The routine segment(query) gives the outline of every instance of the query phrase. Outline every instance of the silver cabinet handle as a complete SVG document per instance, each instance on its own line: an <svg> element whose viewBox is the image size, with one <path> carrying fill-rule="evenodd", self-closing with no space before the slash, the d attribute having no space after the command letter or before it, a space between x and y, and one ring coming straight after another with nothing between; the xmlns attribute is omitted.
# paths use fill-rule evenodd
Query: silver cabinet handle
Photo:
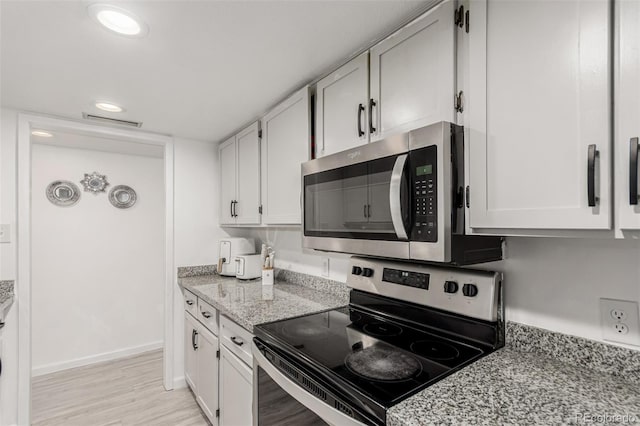
<svg viewBox="0 0 640 426"><path fill-rule="evenodd" d="M389 198L392 223L397 237L402 240L407 240L407 234L402 215L401 192L401 188L404 168L407 158L407 154L403 154L398 156L394 165L391 177L390 185Z"/></svg>
<svg viewBox="0 0 640 426"><path fill-rule="evenodd" d="M211 318L212 314L210 312L206 311L202 311L201 314L207 319Z"/></svg>

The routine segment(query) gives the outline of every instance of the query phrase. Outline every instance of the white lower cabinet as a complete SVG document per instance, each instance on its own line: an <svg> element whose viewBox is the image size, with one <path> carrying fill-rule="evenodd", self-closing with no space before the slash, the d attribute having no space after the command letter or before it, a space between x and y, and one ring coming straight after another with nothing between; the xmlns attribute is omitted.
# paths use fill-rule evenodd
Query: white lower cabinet
<svg viewBox="0 0 640 426"><path fill-rule="evenodd" d="M218 338L202 326L199 332L197 343L197 402L213 424L217 424L216 411L218 407L218 363L217 354L219 346Z"/></svg>
<svg viewBox="0 0 640 426"><path fill-rule="evenodd" d="M223 345L220 348L220 423L224 426L250 426L252 423L252 414L253 376L252 369L249 367Z"/></svg>
<svg viewBox="0 0 640 426"><path fill-rule="evenodd" d="M197 396L196 378L197 370L196 342L199 325L196 319L192 315L185 311L185 330L184 334L185 338L185 352L184 356L185 370L185 379L188 385Z"/></svg>
<svg viewBox="0 0 640 426"><path fill-rule="evenodd" d="M253 381L251 345L253 335L239 325L222 315L218 316L215 308L185 290L185 317L184 328L185 350L185 380L193 392L197 402L213 426L251 426L253 419L252 411L253 405ZM194 306L198 307L195 311L197 318L192 314Z"/></svg>
<svg viewBox="0 0 640 426"><path fill-rule="evenodd" d="M214 426L218 425L217 411L218 407L218 360L219 342L218 337L192 316L189 312L185 311L185 380L193 392L198 403L209 420Z"/></svg>

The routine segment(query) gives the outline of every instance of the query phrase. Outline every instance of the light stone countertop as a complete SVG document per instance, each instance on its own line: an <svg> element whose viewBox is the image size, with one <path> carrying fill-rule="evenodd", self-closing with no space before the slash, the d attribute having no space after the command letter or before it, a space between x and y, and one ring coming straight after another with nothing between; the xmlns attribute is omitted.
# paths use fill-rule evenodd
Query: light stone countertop
<svg viewBox="0 0 640 426"><path fill-rule="evenodd" d="M628 349L515 323L507 322L505 347L475 362L394 406L387 412L387 426L438 425L524 425L587 424L640 424L640 351ZM217 308L220 312L250 331L258 324L336 308L348 304L348 290L343 284L288 271L282 271L274 288L274 301L264 300L260 280L243 282L231 277L212 275L179 278L179 284Z"/></svg>
<svg viewBox="0 0 640 426"><path fill-rule="evenodd" d="M0 283L0 305L3 304L14 296L14 280L2 280Z"/></svg>
<svg viewBox="0 0 640 426"><path fill-rule="evenodd" d="M640 352L508 322L506 347L486 356L391 408L386 417L389 426L411 425L539 425L574 424L640 424Z"/></svg>
<svg viewBox="0 0 640 426"><path fill-rule="evenodd" d="M246 281L238 280L233 277L224 277L217 275L208 275L179 278L178 282L181 287L193 293L217 309L221 314L226 316L252 333L255 325L332 309L348 305L348 293L340 283L335 283L336 287L333 291L321 291L296 282L296 277L288 273L285 281L279 276L274 286L267 286L263 287L260 279ZM334 283L327 280L317 279L325 282Z"/></svg>

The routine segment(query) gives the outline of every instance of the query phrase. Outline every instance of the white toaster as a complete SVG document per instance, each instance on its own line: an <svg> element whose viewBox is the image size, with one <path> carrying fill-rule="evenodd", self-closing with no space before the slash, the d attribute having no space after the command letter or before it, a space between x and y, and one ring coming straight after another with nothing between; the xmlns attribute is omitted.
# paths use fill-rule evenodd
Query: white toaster
<svg viewBox="0 0 640 426"><path fill-rule="evenodd" d="M236 266L236 278L246 280L261 277L262 273L262 263L260 254L256 254L254 255L240 255L236 256L235 260Z"/></svg>

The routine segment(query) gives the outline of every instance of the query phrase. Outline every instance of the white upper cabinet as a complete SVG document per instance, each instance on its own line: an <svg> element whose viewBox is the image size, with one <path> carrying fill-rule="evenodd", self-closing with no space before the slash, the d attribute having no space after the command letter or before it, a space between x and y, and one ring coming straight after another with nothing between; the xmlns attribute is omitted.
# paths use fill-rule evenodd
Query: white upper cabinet
<svg viewBox="0 0 640 426"><path fill-rule="evenodd" d="M615 102L615 111L616 123L615 134L617 206L617 228L624 231L633 230L640 230L640 202L638 198L639 176L638 155L640 148L640 18L640 2L631 0L621 0L616 2L617 48L615 60L615 85L616 89Z"/></svg>
<svg viewBox="0 0 640 426"><path fill-rule="evenodd" d="M455 108L454 104L456 72L455 63L455 45L454 2L450 0L431 10L408 26L400 30L370 50L370 102L367 106L367 112L372 111L372 121L368 124L371 131L370 141L382 139L390 135L417 128L440 121L455 122Z"/></svg>
<svg viewBox="0 0 640 426"><path fill-rule="evenodd" d="M479 0L470 3L470 82L467 102L470 136L466 143L470 153L470 225L474 228L532 229L611 229L611 125L610 60L611 23L610 2L603 0L548 1L526 0Z"/></svg>
<svg viewBox="0 0 640 426"><path fill-rule="evenodd" d="M233 206L236 196L236 189L237 185L236 178L236 147L235 136L220 144L219 150L220 170L220 224L235 224L235 216L233 213Z"/></svg>
<svg viewBox="0 0 640 426"><path fill-rule="evenodd" d="M263 224L301 224L301 163L309 160L310 152L310 104L309 87L305 87L269 112L262 120L263 128L263 135L261 147L261 178L263 217Z"/></svg>
<svg viewBox="0 0 640 426"><path fill-rule="evenodd" d="M259 122L256 122L220 145L219 151L220 165L220 194L221 198L220 211L220 224L225 225L260 224L260 131Z"/></svg>
<svg viewBox="0 0 640 426"><path fill-rule="evenodd" d="M317 158L368 143L368 114L367 105L369 97L369 53L365 52L318 82L316 86L316 148L315 157Z"/></svg>
<svg viewBox="0 0 640 426"><path fill-rule="evenodd" d="M240 132L236 137L237 151L237 202L235 207L236 221L239 224L260 224L260 150L259 121Z"/></svg>

